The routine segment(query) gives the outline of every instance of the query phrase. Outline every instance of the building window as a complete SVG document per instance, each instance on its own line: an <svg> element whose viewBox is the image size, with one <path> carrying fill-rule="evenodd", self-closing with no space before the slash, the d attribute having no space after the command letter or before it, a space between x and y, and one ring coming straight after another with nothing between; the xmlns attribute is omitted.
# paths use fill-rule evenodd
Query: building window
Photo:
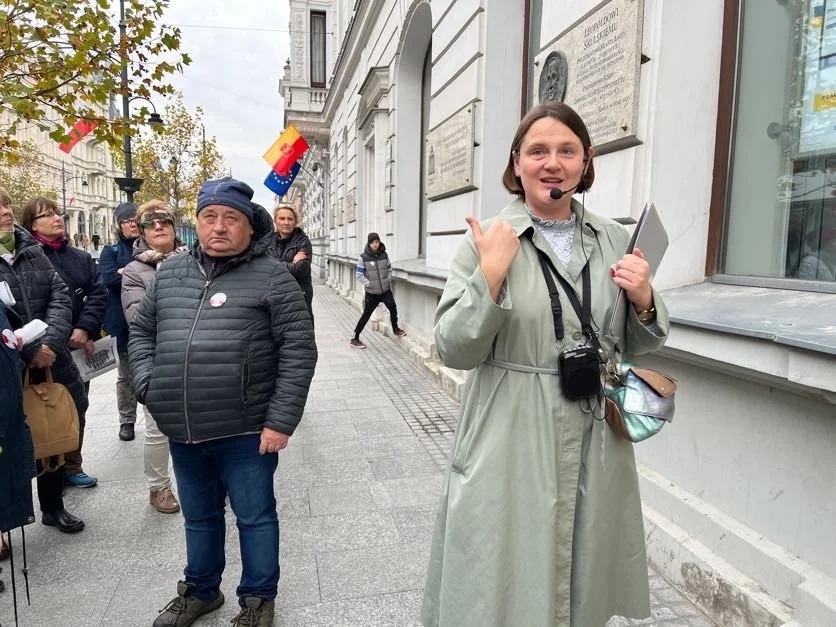
<svg viewBox="0 0 836 627"><path fill-rule="evenodd" d="M325 88L326 75L326 62L325 58L326 46L325 20L326 16L325 12L316 11L312 11L310 15L311 29L310 27L311 47L311 87Z"/></svg>
<svg viewBox="0 0 836 627"><path fill-rule="evenodd" d="M836 282L836 0L791 0L787 2L741 1L740 26L737 62L738 71L724 239L723 269L726 274L778 278L790 278Z"/></svg>

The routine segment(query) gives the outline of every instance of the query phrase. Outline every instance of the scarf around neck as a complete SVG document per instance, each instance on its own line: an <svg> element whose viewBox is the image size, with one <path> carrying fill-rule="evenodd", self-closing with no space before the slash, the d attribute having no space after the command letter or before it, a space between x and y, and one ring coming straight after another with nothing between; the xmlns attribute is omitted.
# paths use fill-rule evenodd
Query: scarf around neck
<svg viewBox="0 0 836 627"><path fill-rule="evenodd" d="M45 238L40 233L34 232L33 235L34 239L43 245L48 247L57 252L64 244L67 241L65 237L60 237L52 241Z"/></svg>
<svg viewBox="0 0 836 627"><path fill-rule="evenodd" d="M187 251L187 246L180 246L168 253L163 253L150 248L136 255L134 258L142 262L156 267L162 261L173 255Z"/></svg>
<svg viewBox="0 0 836 627"><path fill-rule="evenodd" d="M10 255L14 256L15 248L16 248L15 235L14 231L0 231L0 255Z"/></svg>

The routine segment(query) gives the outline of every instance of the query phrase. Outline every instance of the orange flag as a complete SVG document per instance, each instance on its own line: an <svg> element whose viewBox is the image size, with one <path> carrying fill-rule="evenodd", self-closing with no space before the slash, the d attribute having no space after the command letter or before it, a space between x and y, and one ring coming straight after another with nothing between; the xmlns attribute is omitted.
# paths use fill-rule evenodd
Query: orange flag
<svg viewBox="0 0 836 627"><path fill-rule="evenodd" d="M280 177L288 176L291 169L295 162L301 158L310 146L295 126L291 122L288 126L263 156L267 162Z"/></svg>

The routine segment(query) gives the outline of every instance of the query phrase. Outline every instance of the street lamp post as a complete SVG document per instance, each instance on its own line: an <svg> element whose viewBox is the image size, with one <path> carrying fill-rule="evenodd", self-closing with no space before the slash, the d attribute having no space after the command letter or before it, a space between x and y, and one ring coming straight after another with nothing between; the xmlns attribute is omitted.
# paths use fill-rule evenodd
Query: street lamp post
<svg viewBox="0 0 836 627"><path fill-rule="evenodd" d="M126 30L127 26L125 18L125 0L120 0L120 18L119 25L120 35L121 69L120 77L121 81L123 120L127 121L130 117L129 106L131 101L137 99L145 100L151 104L153 113L149 115L148 123L152 125L162 125L162 119L151 102L144 98L137 97L131 98L129 94L128 81L127 34ZM125 161L125 177L115 179L118 186L126 195L128 202L134 202L134 196L141 188L144 179L133 178L131 136L126 127L123 137L123 149Z"/></svg>
<svg viewBox="0 0 836 627"><path fill-rule="evenodd" d="M68 238L69 236L69 216L67 212L66 187L67 182L79 179L81 179L84 187L88 186L88 182L84 179L83 175L75 175L68 177L66 174L65 164L62 160L61 167L61 178L62 200L62 215L64 222L65 232Z"/></svg>

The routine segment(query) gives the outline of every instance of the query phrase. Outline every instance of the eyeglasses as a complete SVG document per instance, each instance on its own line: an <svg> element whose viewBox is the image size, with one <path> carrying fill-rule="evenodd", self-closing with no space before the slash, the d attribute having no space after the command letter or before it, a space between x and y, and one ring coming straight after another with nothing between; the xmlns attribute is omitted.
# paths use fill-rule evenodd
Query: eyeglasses
<svg viewBox="0 0 836 627"><path fill-rule="evenodd" d="M136 222L134 218L130 218L128 219L122 220L119 222L120 226L123 226L136 225Z"/></svg>
<svg viewBox="0 0 836 627"><path fill-rule="evenodd" d="M34 217L34 221L43 218L53 218L56 216L62 215L54 211L50 211L38 215Z"/></svg>

